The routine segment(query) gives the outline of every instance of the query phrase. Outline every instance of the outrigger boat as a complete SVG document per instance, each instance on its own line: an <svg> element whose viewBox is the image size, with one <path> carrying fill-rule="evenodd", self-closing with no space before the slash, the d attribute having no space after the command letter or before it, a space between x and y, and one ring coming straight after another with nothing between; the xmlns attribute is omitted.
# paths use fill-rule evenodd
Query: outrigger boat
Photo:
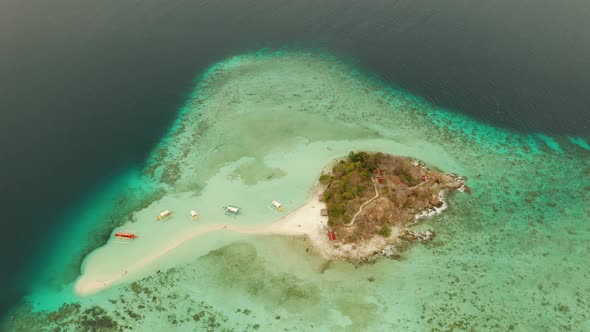
<svg viewBox="0 0 590 332"><path fill-rule="evenodd" d="M278 210L282 212L286 211L285 210L284 206L278 201L276 200L272 200L271 202L274 207Z"/></svg>
<svg viewBox="0 0 590 332"><path fill-rule="evenodd" d="M156 217L156 220L161 220L172 215L172 211L168 210L166 210L162 212Z"/></svg>
<svg viewBox="0 0 590 332"><path fill-rule="evenodd" d="M198 221L199 217L196 211L192 210L191 209L190 213L193 219L193 220Z"/></svg>
<svg viewBox="0 0 590 332"><path fill-rule="evenodd" d="M118 239L126 239L124 240L131 239L136 239L138 236L136 234L128 232L119 232L114 234L114 236Z"/></svg>
<svg viewBox="0 0 590 332"><path fill-rule="evenodd" d="M224 207L225 213L231 215L238 215L241 208L229 205Z"/></svg>

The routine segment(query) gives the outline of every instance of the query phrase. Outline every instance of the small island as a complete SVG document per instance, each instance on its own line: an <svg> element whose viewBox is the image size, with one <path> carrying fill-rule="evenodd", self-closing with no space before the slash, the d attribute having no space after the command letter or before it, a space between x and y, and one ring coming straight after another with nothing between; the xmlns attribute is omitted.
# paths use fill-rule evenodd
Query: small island
<svg viewBox="0 0 590 332"><path fill-rule="evenodd" d="M121 247L115 244L104 246L87 259L84 270L74 286L77 295L82 296L93 294L130 278L183 244L210 233L231 232L252 235L276 235L302 237L305 242L306 252L314 252L329 260L341 260L356 263L367 262L384 255L393 258L397 258L408 244L416 241L429 242L435 234L431 231L417 232L410 227L421 218L436 214L446 209L445 193L452 191L469 191L463 178L455 174L446 174L428 167L420 161L405 157L360 151L353 152L329 165L321 174L312 195L304 204L269 223L251 225L225 221L223 217L206 224L193 222L180 233L157 246L157 241L135 242L144 246L135 259L126 258L126 263L122 265L120 257ZM135 226L144 228L140 239L159 238L159 227L152 223L143 223ZM106 262L112 262L114 257L119 264L107 272L103 267ZM153 210L145 214L153 217Z"/></svg>
<svg viewBox="0 0 590 332"><path fill-rule="evenodd" d="M328 217L328 236L333 244L330 256L353 261L366 261L379 254L395 255L392 249L416 240L424 242L430 241L434 236L433 231L417 232L406 228L417 222L420 218L437 214L446 208L444 196L447 191L459 191L470 192L463 178L453 173L447 174L428 168L424 163L410 158L378 153L361 152L349 152L347 157L338 161L321 174L319 181L322 186L320 200L326 204L326 208L321 212Z"/></svg>

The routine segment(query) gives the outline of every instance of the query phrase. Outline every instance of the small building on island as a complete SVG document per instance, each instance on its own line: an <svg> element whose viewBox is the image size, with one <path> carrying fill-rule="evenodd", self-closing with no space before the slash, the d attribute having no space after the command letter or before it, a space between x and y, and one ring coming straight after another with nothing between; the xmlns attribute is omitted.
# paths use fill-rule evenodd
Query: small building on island
<svg viewBox="0 0 590 332"><path fill-rule="evenodd" d="M383 171L379 168L378 168L374 170L374 174L375 178L379 184L385 184L386 180L385 176L383 175Z"/></svg>

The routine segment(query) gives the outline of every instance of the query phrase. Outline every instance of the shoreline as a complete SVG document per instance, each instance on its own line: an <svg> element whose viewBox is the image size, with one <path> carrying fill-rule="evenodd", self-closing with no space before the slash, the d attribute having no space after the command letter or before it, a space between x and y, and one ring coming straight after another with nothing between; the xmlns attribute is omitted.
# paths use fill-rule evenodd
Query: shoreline
<svg viewBox="0 0 590 332"><path fill-rule="evenodd" d="M395 254L395 245L400 243L404 234L408 230L393 226L390 237L375 236L361 244L351 243L344 244L338 240L330 241L327 236L328 226L327 227L328 216L321 216L321 210L326 208L326 204L319 199L325 187L317 182L306 203L269 224L252 226L243 226L234 224L220 223L199 227L179 238L167 247L136 262L125 270L111 275L106 278L96 278L83 272L76 281L74 287L75 294L79 296L89 296L125 281L135 273L189 241L210 233L220 231L229 231L249 235L266 235L303 236L310 240L312 250L317 254L328 260L342 260L354 263L361 263L370 261L379 256L389 256ZM441 199L444 203L443 207L436 209L436 213L420 213L416 215L415 223L422 218L439 214L446 209L447 204L441 192Z"/></svg>
<svg viewBox="0 0 590 332"><path fill-rule="evenodd" d="M206 234L219 231L229 231L249 235L274 235L297 236L305 236L311 239L314 247L318 252L322 252L327 246L327 239L322 239L321 225L327 225L327 217L320 216L321 209L325 208L325 204L318 200L323 186L317 184L305 204L269 224L252 226L243 226L226 223L220 223L199 227L179 238L167 247L136 262L125 270L105 278L97 279L83 272L76 281L74 287L75 294L79 296L89 296L119 283L146 266L187 242Z"/></svg>

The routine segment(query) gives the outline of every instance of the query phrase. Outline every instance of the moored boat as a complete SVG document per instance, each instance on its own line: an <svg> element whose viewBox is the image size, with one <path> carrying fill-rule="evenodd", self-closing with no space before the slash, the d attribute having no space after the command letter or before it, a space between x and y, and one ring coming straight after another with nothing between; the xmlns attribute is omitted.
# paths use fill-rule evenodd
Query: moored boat
<svg viewBox="0 0 590 332"><path fill-rule="evenodd" d="M156 217L156 220L161 220L172 215L172 211L168 210L166 210L162 212Z"/></svg>
<svg viewBox="0 0 590 332"><path fill-rule="evenodd" d="M239 214L240 210L240 208L235 206L229 205L227 206L225 206L224 209L226 214L237 215Z"/></svg>
<svg viewBox="0 0 590 332"><path fill-rule="evenodd" d="M114 236L119 239L134 239L138 237L136 234L129 232L117 232L119 233L115 233Z"/></svg>
<svg viewBox="0 0 590 332"><path fill-rule="evenodd" d="M193 220L198 221L199 217L197 212L193 210L191 210L190 213L193 219Z"/></svg>
<svg viewBox="0 0 590 332"><path fill-rule="evenodd" d="M278 210L282 212L286 211L285 210L284 206L278 201L276 200L272 200L271 202L274 207Z"/></svg>

